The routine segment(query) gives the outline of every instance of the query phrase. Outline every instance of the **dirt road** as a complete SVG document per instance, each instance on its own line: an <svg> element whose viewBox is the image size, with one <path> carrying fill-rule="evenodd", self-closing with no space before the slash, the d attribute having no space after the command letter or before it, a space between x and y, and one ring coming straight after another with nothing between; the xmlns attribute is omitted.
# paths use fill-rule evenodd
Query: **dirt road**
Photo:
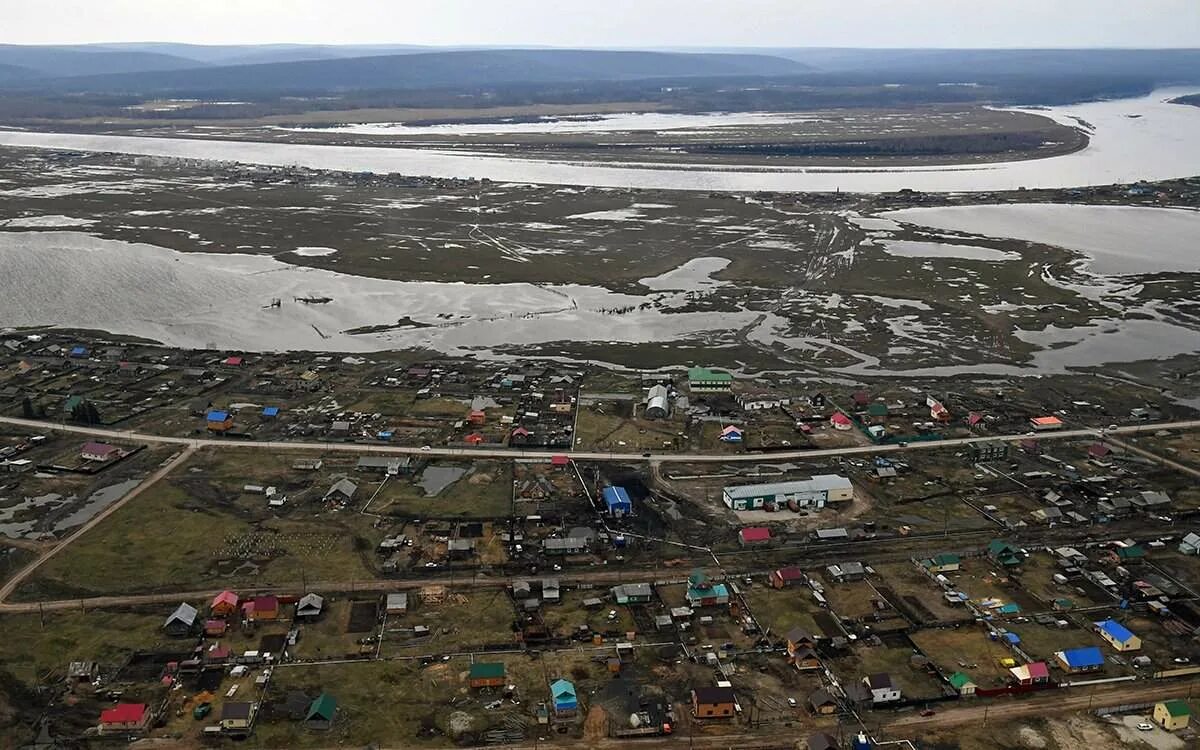
<svg viewBox="0 0 1200 750"><path fill-rule="evenodd" d="M157 470L119 500L110 505L45 553L27 565L10 578L0 589L0 602L4 601L33 573L43 564L136 497L165 477L173 470L188 460L195 453L195 446L188 446L176 456L165 463Z"/></svg>
<svg viewBox="0 0 1200 750"><path fill-rule="evenodd" d="M651 461L698 463L726 463L799 460L842 456L953 448L982 443L1017 440L1025 437L1025 433L979 437L958 438L902 444L874 445L843 448L785 451L766 454L752 452L737 454L654 454L525 450L513 448L473 448L415 447L332 442L242 441L227 439L171 437L133 431L113 430L74 425L66 425L1 416L0 422L42 431L60 431L108 439L147 443L172 444L197 448L238 448L251 450L310 451L410 455L468 458L520 458L548 460L555 455L567 453L577 460L626 462ZM1106 435L1128 435L1166 430L1200 429L1200 419L1174 422L1128 426L1106 431L1094 427L1039 433L1038 440L1057 440Z"/></svg>

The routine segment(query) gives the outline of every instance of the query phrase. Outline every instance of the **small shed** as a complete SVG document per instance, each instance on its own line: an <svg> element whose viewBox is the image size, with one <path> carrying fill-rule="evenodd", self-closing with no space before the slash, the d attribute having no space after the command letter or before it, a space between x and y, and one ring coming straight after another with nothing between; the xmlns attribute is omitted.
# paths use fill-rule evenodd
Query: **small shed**
<svg viewBox="0 0 1200 750"><path fill-rule="evenodd" d="M307 729L326 731L331 730L336 712L337 704L336 700L330 693L322 692L309 706L302 725Z"/></svg>
<svg viewBox="0 0 1200 750"><path fill-rule="evenodd" d="M300 619L313 620L319 617L323 613L324 599L320 595L313 593L308 593L299 600L296 606L295 618Z"/></svg>
<svg viewBox="0 0 1200 750"><path fill-rule="evenodd" d="M197 620L198 612L196 608L186 603L181 603L176 609L166 620L164 624L164 629L168 635L179 637L190 635L194 632Z"/></svg>

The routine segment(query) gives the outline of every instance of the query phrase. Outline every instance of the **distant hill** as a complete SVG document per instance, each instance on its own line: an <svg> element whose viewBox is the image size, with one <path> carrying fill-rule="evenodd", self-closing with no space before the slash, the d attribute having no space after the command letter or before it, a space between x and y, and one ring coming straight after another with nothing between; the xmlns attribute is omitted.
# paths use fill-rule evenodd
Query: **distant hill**
<svg viewBox="0 0 1200 750"><path fill-rule="evenodd" d="M196 67L202 64L194 60L154 52L109 50L87 46L42 46L0 45L0 65L21 67L31 71L34 78L50 78L157 71L177 70Z"/></svg>
<svg viewBox="0 0 1200 750"><path fill-rule="evenodd" d="M36 71L20 66L4 64L0 64L0 84L22 81L37 77Z"/></svg>
<svg viewBox="0 0 1200 750"><path fill-rule="evenodd" d="M842 48L766 48L745 50L800 61L824 73L865 73L910 80L916 78L960 82L1001 77L1032 76L1100 76L1149 77L1164 83L1183 79L1195 80L1200 74L1200 49L864 49Z"/></svg>
<svg viewBox="0 0 1200 750"><path fill-rule="evenodd" d="M438 49L414 45L323 45L301 44L227 45L203 45L176 43L147 42L143 43L117 43L96 45L92 48L115 51L133 51L163 54L195 61L200 64L222 66L361 57L436 51L449 51L454 48Z"/></svg>
<svg viewBox="0 0 1200 750"><path fill-rule="evenodd" d="M808 66L797 61L763 55L658 53L654 52L527 49L432 52L337 59L164 70L122 74L79 76L38 83L59 91L192 94L215 92L313 92L388 89L396 90L492 86L519 83L561 83L579 81L624 81L657 78L790 76L808 72Z"/></svg>

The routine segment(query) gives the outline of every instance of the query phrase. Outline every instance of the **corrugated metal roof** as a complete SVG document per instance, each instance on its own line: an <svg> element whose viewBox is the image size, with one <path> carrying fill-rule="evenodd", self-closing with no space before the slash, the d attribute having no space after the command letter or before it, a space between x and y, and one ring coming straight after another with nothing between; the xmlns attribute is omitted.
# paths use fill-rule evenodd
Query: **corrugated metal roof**
<svg viewBox="0 0 1200 750"><path fill-rule="evenodd" d="M724 489L725 494L734 499L758 497L768 495L796 494L844 489L852 489L852 484L849 479L836 475L815 475L809 479L784 482L726 487Z"/></svg>

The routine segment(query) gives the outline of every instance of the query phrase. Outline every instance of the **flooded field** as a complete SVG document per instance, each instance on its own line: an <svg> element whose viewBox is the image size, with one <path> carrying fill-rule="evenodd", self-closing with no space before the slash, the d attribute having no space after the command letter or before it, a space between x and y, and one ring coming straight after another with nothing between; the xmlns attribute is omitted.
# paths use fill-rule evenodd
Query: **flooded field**
<svg viewBox="0 0 1200 750"><path fill-rule="evenodd" d="M1098 205L1015 203L912 208L901 197L843 198L836 207L787 197L772 201L736 195L473 183L405 184L328 173L156 161L147 164L118 156L57 156L11 149L0 163L0 273L12 291L0 298L0 325L104 330L187 348L364 352L411 348L499 359L540 356L642 368L706 362L752 373L765 370L832 377L1050 372L1199 353L1198 267L1189 246L1200 213L1186 209Z"/></svg>

